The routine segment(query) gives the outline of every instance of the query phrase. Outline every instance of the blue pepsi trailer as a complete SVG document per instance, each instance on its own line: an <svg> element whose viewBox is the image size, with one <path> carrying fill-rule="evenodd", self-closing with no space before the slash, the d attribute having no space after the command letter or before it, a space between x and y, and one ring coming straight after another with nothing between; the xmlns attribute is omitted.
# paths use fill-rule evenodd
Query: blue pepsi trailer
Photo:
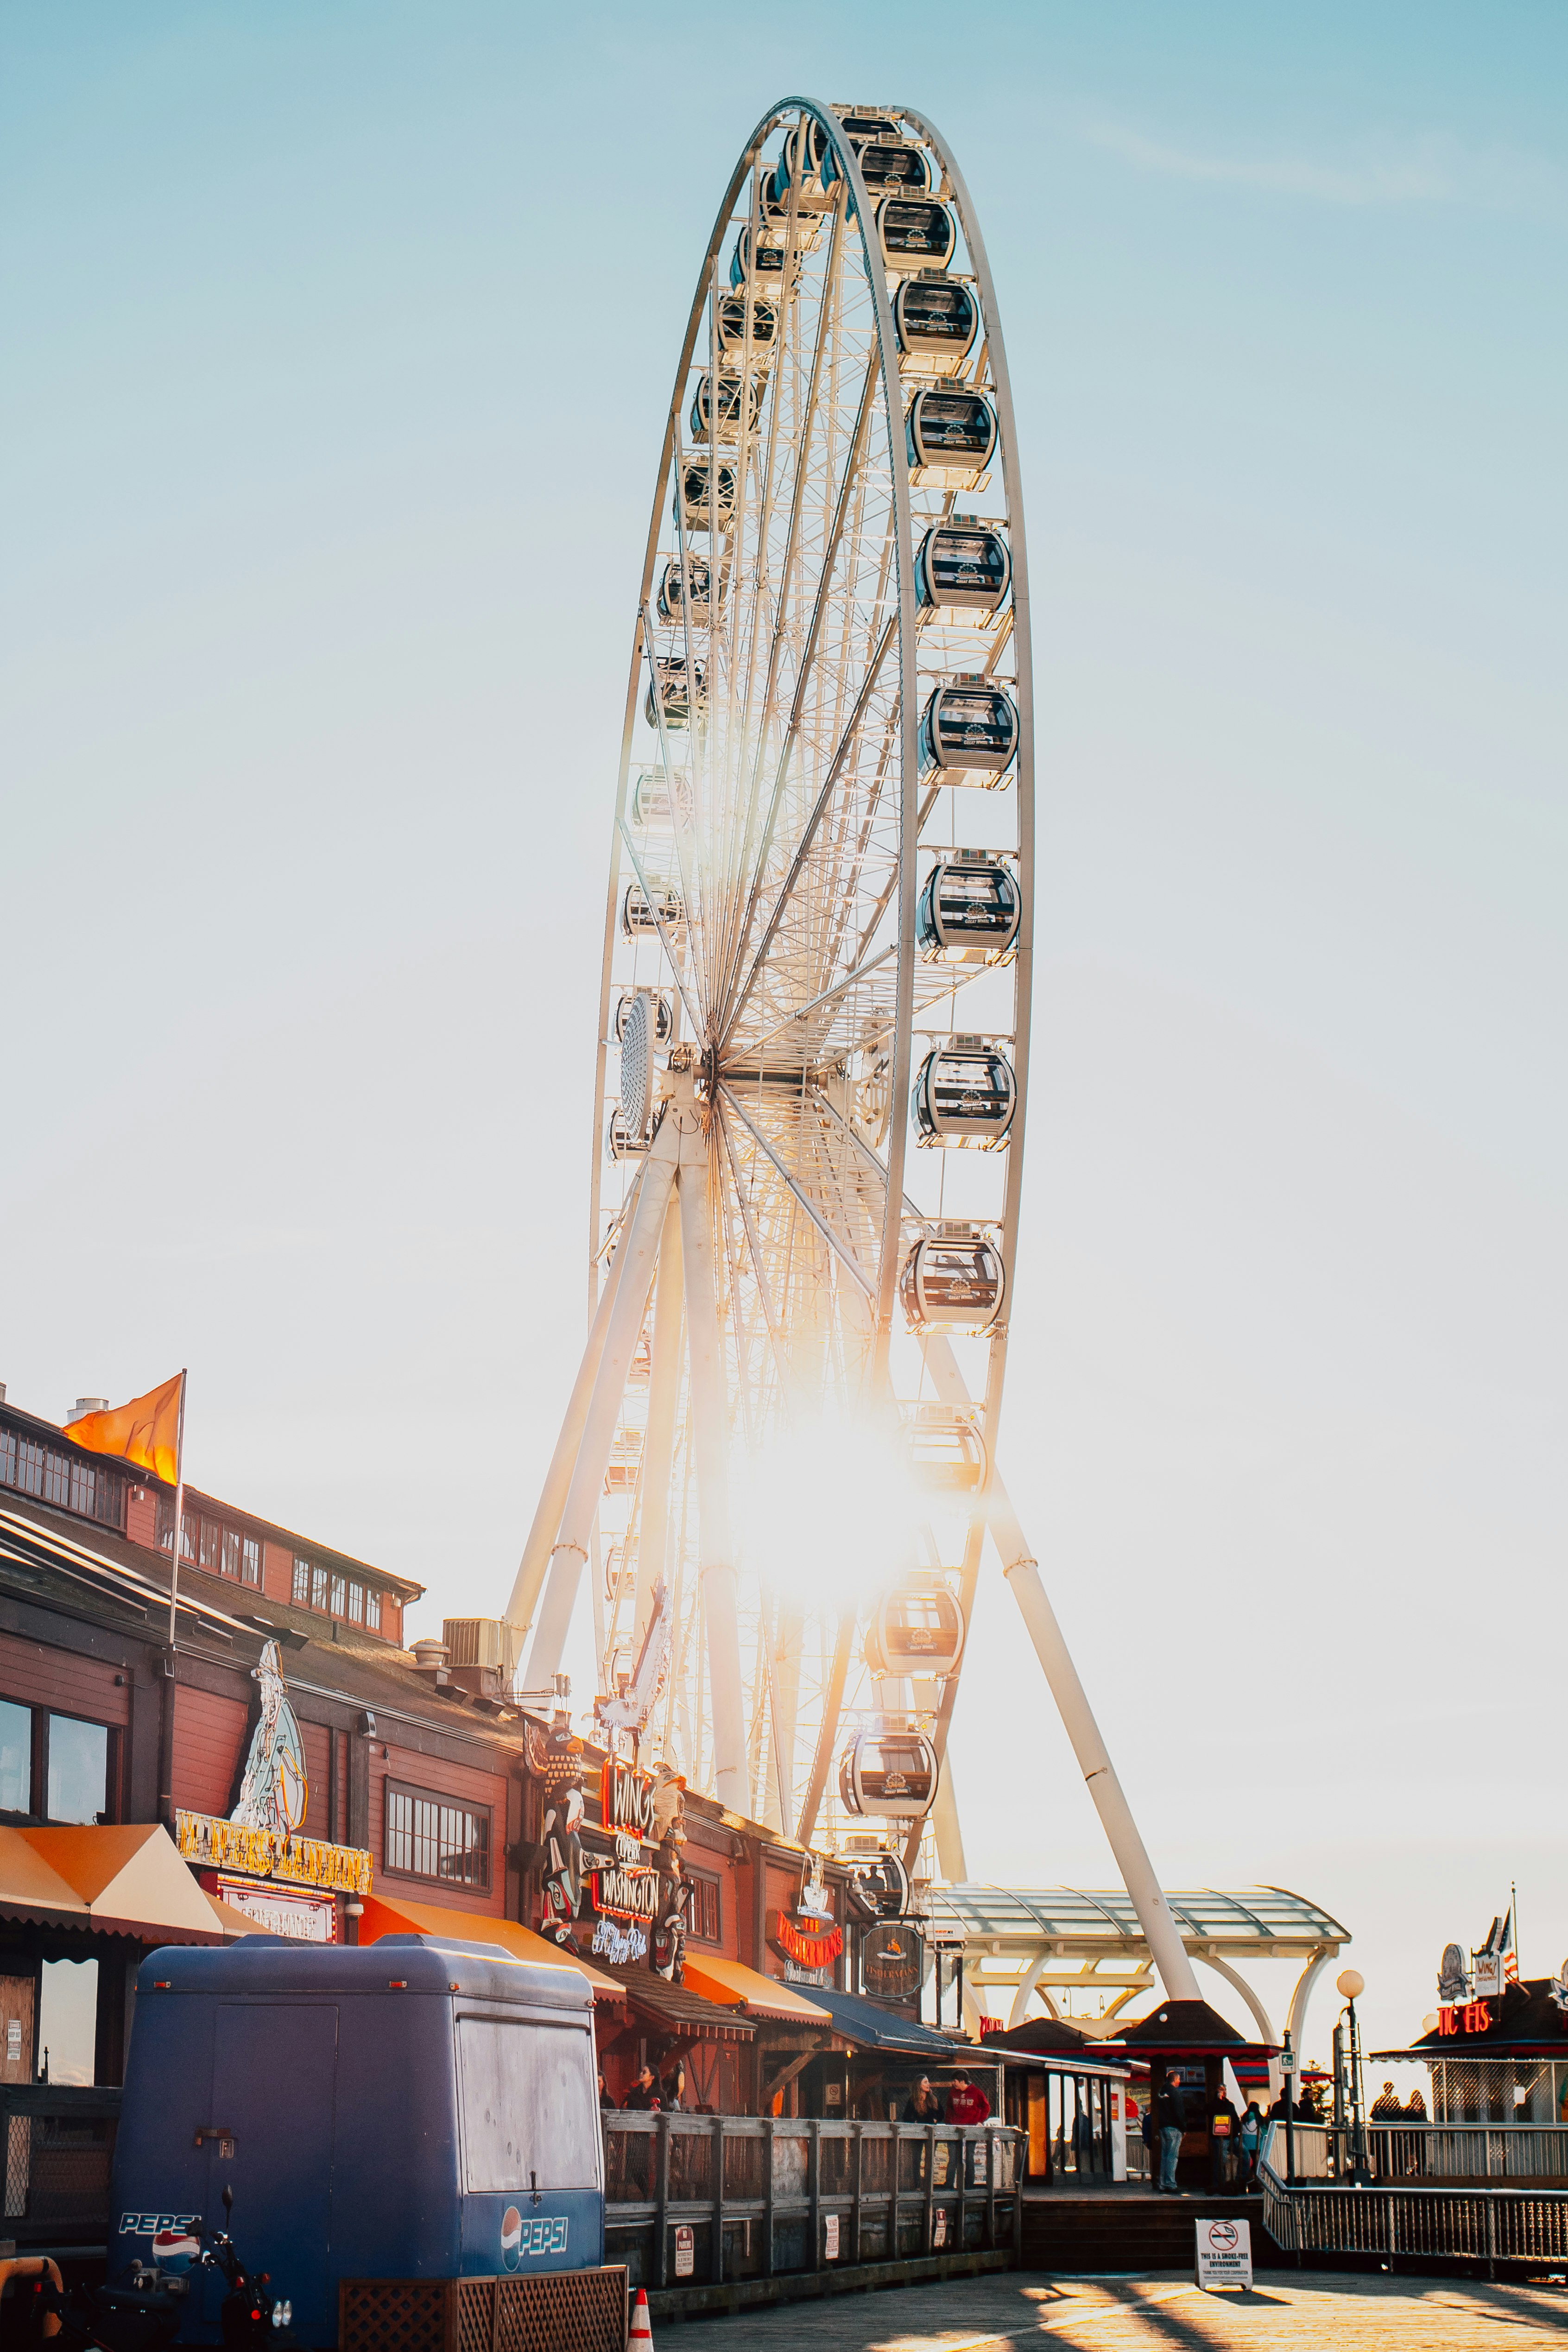
<svg viewBox="0 0 1568 2352"><path fill-rule="evenodd" d="M197 2220L223 2228L222 2189L233 2188L232 2232L243 2260L292 2302L296 2336L308 2347L336 2343L339 2279L417 2279L585 2270L604 2263L604 2189L591 1986L578 1970L521 1961L496 1947L395 1935L362 1948L318 1946L258 1934L226 1948L163 1948L141 1966L111 2187L110 2282L176 2243ZM181 2343L218 2343L222 2280L194 2272Z"/></svg>

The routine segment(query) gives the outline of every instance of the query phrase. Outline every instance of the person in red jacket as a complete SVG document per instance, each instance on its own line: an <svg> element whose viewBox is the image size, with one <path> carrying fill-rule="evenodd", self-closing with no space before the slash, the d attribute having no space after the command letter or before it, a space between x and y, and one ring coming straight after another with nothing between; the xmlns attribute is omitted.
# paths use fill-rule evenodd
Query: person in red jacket
<svg viewBox="0 0 1568 2352"><path fill-rule="evenodd" d="M947 2095L946 2110L948 2123L961 2126L978 2126L988 2119L992 2112L990 2103L984 2092L970 2083L966 2075L959 2073L953 2079Z"/></svg>

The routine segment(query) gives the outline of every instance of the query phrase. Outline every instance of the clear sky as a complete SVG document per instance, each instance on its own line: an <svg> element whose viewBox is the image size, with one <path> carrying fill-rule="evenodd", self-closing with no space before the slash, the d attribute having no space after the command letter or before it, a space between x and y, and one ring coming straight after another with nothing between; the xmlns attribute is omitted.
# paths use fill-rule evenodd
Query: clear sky
<svg viewBox="0 0 1568 2352"><path fill-rule="evenodd" d="M1562 1804L1564 1290L1563 598L1568 16L1552 4L862 5L780 11L300 0L5 0L0 6L0 956L6 1046L0 1379L46 1415L192 1368L189 1464L196 1482L429 1582L426 1620L502 1604L579 1342L596 953L627 640L669 372L713 208L752 122L784 92L920 105L961 157L989 240L1016 380L1036 599L1043 826L1035 1084L1004 1463L1166 1883L1294 1885L1353 1927L1374 2042L1417 2028L1444 1940L1475 1941L1518 1875L1528 1969L1568 1952ZM982 1596L954 1741L974 1874L1103 1885L1110 1861L999 1581Z"/></svg>

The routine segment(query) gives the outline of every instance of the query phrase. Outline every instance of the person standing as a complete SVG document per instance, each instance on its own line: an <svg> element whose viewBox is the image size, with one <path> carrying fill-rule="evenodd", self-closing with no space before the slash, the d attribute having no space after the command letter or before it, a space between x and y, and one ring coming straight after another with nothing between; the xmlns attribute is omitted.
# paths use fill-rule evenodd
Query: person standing
<svg viewBox="0 0 1568 2352"><path fill-rule="evenodd" d="M644 2063L626 2097L625 2107L630 2111L658 2112L661 2105L661 2093L658 2080L651 2065Z"/></svg>
<svg viewBox="0 0 1568 2352"><path fill-rule="evenodd" d="M941 2124L944 2119L941 2104L928 2077L921 2075L902 2111L902 2122L917 2124Z"/></svg>
<svg viewBox="0 0 1568 2352"><path fill-rule="evenodd" d="M946 2107L946 2121L952 2125L968 2126L982 2125L988 2119L992 2112L989 2099L978 2086L972 2084L966 2074L960 2073L953 2076L948 2094Z"/></svg>
<svg viewBox="0 0 1568 2352"><path fill-rule="evenodd" d="M1257 2165L1264 2129L1264 2120L1256 2099L1251 2099L1241 2117L1237 2139L1239 2164L1237 2188L1243 2193L1248 2193L1256 2188Z"/></svg>
<svg viewBox="0 0 1568 2352"><path fill-rule="evenodd" d="M1238 2137L1239 2118L1234 2103L1223 2089L1208 2105L1209 2157L1208 2190L1211 2195L1222 2192L1229 2186L1229 2172Z"/></svg>
<svg viewBox="0 0 1568 2352"><path fill-rule="evenodd" d="M1156 2193L1182 2194L1177 2185L1177 2167L1187 2118L1185 2095L1178 2074L1167 2065L1163 2084L1155 2103L1160 2129L1161 2163Z"/></svg>

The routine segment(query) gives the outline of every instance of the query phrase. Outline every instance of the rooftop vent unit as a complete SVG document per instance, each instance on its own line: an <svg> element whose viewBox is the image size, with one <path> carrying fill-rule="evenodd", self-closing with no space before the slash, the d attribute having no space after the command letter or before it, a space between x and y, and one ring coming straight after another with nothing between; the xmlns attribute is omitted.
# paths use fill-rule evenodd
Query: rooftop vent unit
<svg viewBox="0 0 1568 2352"><path fill-rule="evenodd" d="M451 1681L475 1696L489 1699L504 1699L511 1675L512 1659L508 1628L501 1621L480 1618L446 1619L443 1623L443 1643Z"/></svg>

